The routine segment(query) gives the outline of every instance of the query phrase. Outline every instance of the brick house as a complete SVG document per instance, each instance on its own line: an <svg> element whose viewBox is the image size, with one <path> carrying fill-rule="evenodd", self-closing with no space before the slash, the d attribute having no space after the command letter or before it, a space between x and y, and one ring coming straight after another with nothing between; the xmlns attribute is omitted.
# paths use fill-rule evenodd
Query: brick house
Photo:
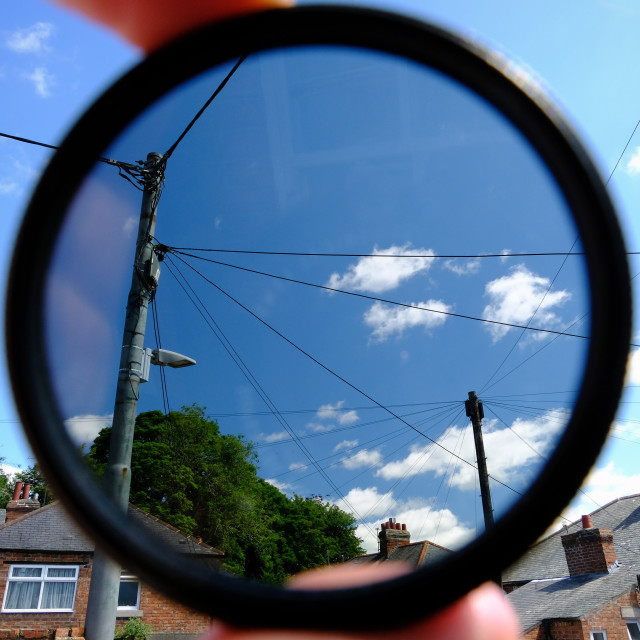
<svg viewBox="0 0 640 640"><path fill-rule="evenodd" d="M18 482L13 498L7 505L5 523L0 526L0 593L3 599L0 614L0 639L21 637L31 639L73 637L83 636L94 549L94 545L81 531L57 501L42 508L37 500L29 499L29 486ZM171 600L141 582L134 574L122 569L117 616L118 626L134 616L153 626L153 640L192 640L210 625L210 617ZM129 516L152 535L160 538L179 553L187 555L216 569L221 569L223 556L222 552L198 541L130 504Z"/></svg>
<svg viewBox="0 0 640 640"><path fill-rule="evenodd" d="M379 552L358 556L346 561L346 564L362 564L374 562L402 562L414 568L420 567L436 561L453 552L446 548L429 541L422 541L411 543L410 534L405 524L396 523L391 517L387 522L382 522L379 534Z"/></svg>
<svg viewBox="0 0 640 640"><path fill-rule="evenodd" d="M523 638L527 640L640 640L640 604L638 596L640 575L640 494L617 499L559 531L539 541L503 574L503 586L521 621Z"/></svg>

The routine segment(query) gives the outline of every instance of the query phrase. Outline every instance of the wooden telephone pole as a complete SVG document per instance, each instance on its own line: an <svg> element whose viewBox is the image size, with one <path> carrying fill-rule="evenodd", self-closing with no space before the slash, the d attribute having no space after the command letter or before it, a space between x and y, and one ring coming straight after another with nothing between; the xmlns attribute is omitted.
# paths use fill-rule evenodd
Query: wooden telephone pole
<svg viewBox="0 0 640 640"><path fill-rule="evenodd" d="M482 403L478 401L477 395L475 391L468 392L468 399L465 403L466 414L470 419L472 423L476 454L485 526L485 530L489 530L494 525L494 519L486 460L482 432L482 419L484 415ZM501 576L499 572L492 579L501 587Z"/></svg>

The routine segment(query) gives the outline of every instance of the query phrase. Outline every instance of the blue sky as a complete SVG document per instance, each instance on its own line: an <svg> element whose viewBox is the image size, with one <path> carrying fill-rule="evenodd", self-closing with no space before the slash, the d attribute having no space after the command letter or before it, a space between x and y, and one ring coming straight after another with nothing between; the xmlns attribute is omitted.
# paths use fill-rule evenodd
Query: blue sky
<svg viewBox="0 0 640 640"><path fill-rule="evenodd" d="M333 51L330 58L308 51L302 57L266 56L246 62L169 162L156 235L161 243L177 247L362 254L348 258L198 254L246 268L431 309L525 325L562 263L560 258L448 258L442 256L569 250L576 236L556 192L520 137L477 100L433 75L344 51ZM550 450L578 382L584 341L527 333L517 342L518 331L312 288L188 258L188 262L260 317L262 323L175 260L231 344L286 421L276 420L179 288L168 263L163 270L157 302L163 346L196 357L198 366L166 374L171 407L197 402L218 418L224 431L244 434L257 444L262 474L285 491L321 495L361 515L363 537L388 516L407 523L413 536L455 546L482 528L469 434L461 403L474 388L486 402L486 442L491 474L519 491L539 466L539 454ZM640 53L635 31L640 12L632 2L556 3L514 8L511 2L452 2L431 11L418 2L380 5L439 22L498 47L537 74L579 132L605 177L611 173L640 116L637 84L629 72ZM126 260L137 215L138 193L106 166L95 170L76 204L50 283L51 335L84 356L55 369L61 401L73 433L83 441L109 420L120 335L120 301L128 286ZM108 33L46 3L33 2L26 6L1 8L0 81L5 99L0 106L0 131L55 144L101 86L136 61L138 53ZM630 385L607 447L569 518L618 496L640 491L636 460L639 443L633 384L640 385L640 363L631 369ZM152 151L164 151L226 72L226 67L190 84L179 102L168 100L134 126L107 154L132 163ZM21 211L50 152L0 139L0 207L5 220L0 237L4 274ZM569 258L531 325L581 334L586 303L579 258ZM640 231L634 211L640 184L640 138L633 138L610 183L631 250L637 250ZM32 462L19 434L4 374L0 399L0 454L15 467ZM143 389L141 409L162 407L157 369ZM266 322L350 383L349 387L265 327ZM514 493L496 482L493 497L498 512L512 502ZM372 404L371 398L405 418L405 423ZM425 434L460 457L434 446ZM296 446L286 428L302 438Z"/></svg>

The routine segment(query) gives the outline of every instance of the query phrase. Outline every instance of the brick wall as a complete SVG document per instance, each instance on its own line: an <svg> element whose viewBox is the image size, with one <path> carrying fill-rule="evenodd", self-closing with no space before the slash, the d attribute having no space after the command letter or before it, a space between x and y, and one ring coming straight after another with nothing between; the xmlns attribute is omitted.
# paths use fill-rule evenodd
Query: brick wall
<svg viewBox="0 0 640 640"><path fill-rule="evenodd" d="M173 601L150 587L143 584L141 589L140 608L143 613L143 621L153 626L154 633L197 633L206 630L212 621L210 617ZM127 618L118 618L118 625L125 622Z"/></svg>
<svg viewBox="0 0 640 640"><path fill-rule="evenodd" d="M406 528L406 524L394 523L390 518L388 522L383 522L380 531L378 535L380 543L380 552L387 557L388 557L395 548L399 546L405 546L410 544L410 534Z"/></svg>
<svg viewBox="0 0 640 640"><path fill-rule="evenodd" d="M629 593L600 609L593 612L584 618L583 623L585 631L585 638L589 640L589 631L602 630L606 630L608 640L629 640L626 624L626 620L621 616L621 607L638 607L638 595L633 587Z"/></svg>
<svg viewBox="0 0 640 640"><path fill-rule="evenodd" d="M626 619L622 617L621 607L639 607L638 595L634 587L629 593L586 615L580 621L553 620L549 621L549 627L550 635L553 640L590 640L590 631L606 631L608 640L629 640L626 624ZM537 627L530 630L522 636L523 640L548 640L543 623Z"/></svg>
<svg viewBox="0 0 640 640"><path fill-rule="evenodd" d="M72 628L74 637L83 635L84 622L90 579L92 560L92 554L86 553L58 553L54 554L38 552L5 552L1 554L2 564L0 564L0 598L4 598L5 590L11 564L32 563L66 563L79 565L79 571L74 611L63 613L0 613L0 638L13 638L19 635L24 638L32 639L45 637L50 638L56 634L56 630L60 629L58 636L71 635Z"/></svg>
<svg viewBox="0 0 640 640"><path fill-rule="evenodd" d="M579 621L557 620L551 620L548 627L550 635L553 640L584 640L583 624ZM546 640L549 638L543 624L538 627L532 629L521 637L525 640ZM589 639L589 634L587 631L586 638Z"/></svg>
<svg viewBox="0 0 640 640"><path fill-rule="evenodd" d="M11 639L39 640L44 638L51 640L83 636L92 565L92 553L83 553L4 552L0 556L0 603L4 597L11 564L36 563L45 564L58 563L79 564L79 571L74 611L63 613L0 613L0 640ZM143 613L142 620L152 626L154 633L163 634L165 637L184 634L197 634L207 629L211 621L209 617L167 598L143 583L141 587L140 609ZM117 618L118 626L126 622L129 616L123 615Z"/></svg>
<svg viewBox="0 0 640 640"><path fill-rule="evenodd" d="M561 538L565 553L568 568L571 576L592 573L606 573L610 567L616 560L612 531L605 529L590 528L580 530L574 533L566 535Z"/></svg>

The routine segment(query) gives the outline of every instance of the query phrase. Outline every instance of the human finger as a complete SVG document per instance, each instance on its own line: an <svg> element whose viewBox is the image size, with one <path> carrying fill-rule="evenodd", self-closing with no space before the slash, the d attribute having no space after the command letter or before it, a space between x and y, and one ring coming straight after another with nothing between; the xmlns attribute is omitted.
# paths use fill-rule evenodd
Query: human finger
<svg viewBox="0 0 640 640"><path fill-rule="evenodd" d="M55 2L75 10L115 31L126 40L148 52L198 26L212 21L264 9L291 6L294 0L182 0L178 3L174 0L54 0Z"/></svg>
<svg viewBox="0 0 640 640"><path fill-rule="evenodd" d="M391 633L418 640L516 640L520 637L518 622L503 593L495 584L485 584L445 609L428 618L408 625L403 625L401 612L398 613L398 627L393 629ZM306 630L248 630L236 628L216 622L202 640L362 640L389 638L389 630L362 633ZM312 589L323 589L357 585L396 577L407 570L400 565L388 563L384 565L365 567L344 567L308 572L296 577L292 582L293 588Z"/></svg>

